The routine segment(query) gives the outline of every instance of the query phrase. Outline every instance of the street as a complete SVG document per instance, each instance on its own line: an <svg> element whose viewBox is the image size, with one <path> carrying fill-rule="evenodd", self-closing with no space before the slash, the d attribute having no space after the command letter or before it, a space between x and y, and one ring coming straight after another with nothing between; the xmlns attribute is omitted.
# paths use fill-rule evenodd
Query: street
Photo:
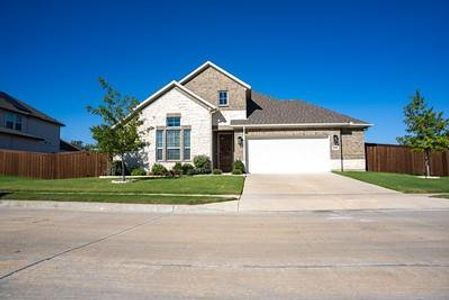
<svg viewBox="0 0 449 300"><path fill-rule="evenodd" d="M330 211L266 214L194 215L88 212L7 208L0 208L0 299L29 299L94 298L98 299L191 298L236 298L347 299L351 298L378 299L449 299L449 209L423 211L401 210Z"/></svg>

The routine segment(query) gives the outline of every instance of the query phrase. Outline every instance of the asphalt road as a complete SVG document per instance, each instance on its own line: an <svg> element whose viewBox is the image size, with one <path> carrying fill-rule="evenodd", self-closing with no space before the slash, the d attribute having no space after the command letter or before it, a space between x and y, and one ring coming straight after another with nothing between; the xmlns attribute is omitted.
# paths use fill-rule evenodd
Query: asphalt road
<svg viewBox="0 0 449 300"><path fill-rule="evenodd" d="M239 215L165 215L126 213L101 213L1 208L0 216L0 299L56 299L73 298L98 299L191 298L238 298L273 299L277 298L332 299L449 299L449 211L353 211Z"/></svg>

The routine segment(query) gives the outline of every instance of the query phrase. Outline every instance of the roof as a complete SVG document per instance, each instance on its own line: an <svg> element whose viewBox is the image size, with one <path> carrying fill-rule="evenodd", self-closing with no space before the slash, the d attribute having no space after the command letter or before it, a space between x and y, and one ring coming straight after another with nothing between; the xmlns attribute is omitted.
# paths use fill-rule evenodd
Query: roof
<svg viewBox="0 0 449 300"><path fill-rule="evenodd" d="M80 148L64 140L60 139L60 151L74 152L75 151L83 151Z"/></svg>
<svg viewBox="0 0 449 300"><path fill-rule="evenodd" d="M210 61L207 61L194 70L179 81L179 83L183 85L192 79L207 68L211 67L228 77L232 79L241 85L251 90L251 86L225 70L216 65Z"/></svg>
<svg viewBox="0 0 449 300"><path fill-rule="evenodd" d="M53 118L45 114L31 106L20 100L13 97L5 92L0 91L0 108L13 112L14 112L29 116L48 122L62 126L66 126L64 124Z"/></svg>
<svg viewBox="0 0 449 300"><path fill-rule="evenodd" d="M21 137L26 138L43 141L44 139L40 137L30 134L15 130L2 127L0 127L0 134L5 134L17 136Z"/></svg>
<svg viewBox="0 0 449 300"><path fill-rule="evenodd" d="M180 84L176 81L171 81L171 82L150 96L145 100L138 105L135 109L135 111L141 109L150 104L169 91L174 88L177 88L183 92L188 95L202 105L206 107L210 110L214 110L218 108L194 93L190 90Z"/></svg>
<svg viewBox="0 0 449 300"><path fill-rule="evenodd" d="M284 126L288 125L333 126L337 127L348 126L352 126L367 127L372 125L370 124L343 114L338 113L306 102L301 100L280 100L254 92L252 92L252 96L247 105L247 112L248 116L246 120L235 120L231 121L231 125L245 125L264 126L273 125Z"/></svg>

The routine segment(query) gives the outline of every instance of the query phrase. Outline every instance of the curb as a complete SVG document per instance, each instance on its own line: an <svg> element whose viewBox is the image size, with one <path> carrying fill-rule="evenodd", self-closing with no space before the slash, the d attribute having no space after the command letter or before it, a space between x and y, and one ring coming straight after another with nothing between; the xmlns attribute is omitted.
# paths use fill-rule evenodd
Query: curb
<svg viewBox="0 0 449 300"><path fill-rule="evenodd" d="M232 213L238 213L238 200L224 202L195 205L177 205L155 204L137 204L115 203L97 203L93 202L89 203L83 202L41 201L17 200L0 200L0 208L4 207L11 208L51 209L70 210L93 212L136 212L149 213L172 214L209 214Z"/></svg>

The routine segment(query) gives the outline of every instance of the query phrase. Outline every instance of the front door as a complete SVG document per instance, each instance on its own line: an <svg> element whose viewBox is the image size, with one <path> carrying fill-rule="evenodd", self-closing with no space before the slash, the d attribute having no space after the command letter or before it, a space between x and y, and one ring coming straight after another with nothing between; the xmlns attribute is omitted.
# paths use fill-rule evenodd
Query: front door
<svg viewBox="0 0 449 300"><path fill-rule="evenodd" d="M233 140L233 133L220 133L219 131L218 136L218 168L222 170L224 172L231 172L232 170L233 158L234 147Z"/></svg>

